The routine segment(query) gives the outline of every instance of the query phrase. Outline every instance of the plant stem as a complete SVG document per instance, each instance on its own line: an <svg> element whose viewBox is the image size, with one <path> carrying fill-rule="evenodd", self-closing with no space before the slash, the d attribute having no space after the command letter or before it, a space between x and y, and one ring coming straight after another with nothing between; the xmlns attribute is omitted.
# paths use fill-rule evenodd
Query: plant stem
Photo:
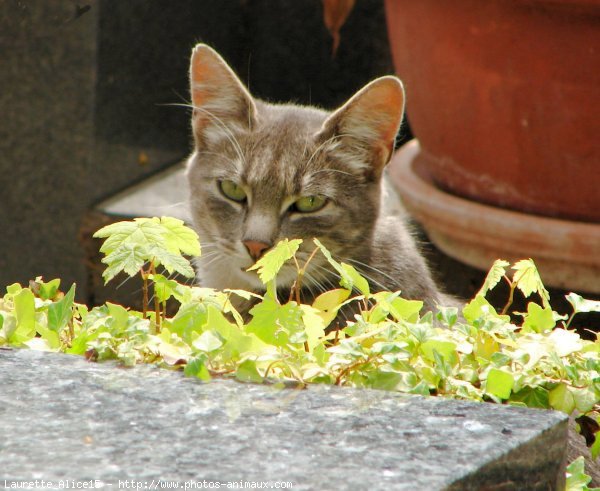
<svg viewBox="0 0 600 491"><path fill-rule="evenodd" d="M566 323L564 327L566 329L568 329L573 319L577 312L578 311L574 311L570 316Z"/></svg>
<svg viewBox="0 0 600 491"><path fill-rule="evenodd" d="M156 285L153 281L153 290L154 304L155 314L156 334L160 333L161 329L161 311L160 304L156 290ZM150 266L150 270L153 275L156 275L156 269L152 260Z"/></svg>
<svg viewBox="0 0 600 491"><path fill-rule="evenodd" d="M507 302L501 312L501 315L505 315L507 312L510 306L512 305L514 296L514 292L516 288L516 282L513 283L510 279L505 276L504 277L509 284L510 288L509 297Z"/></svg>
<svg viewBox="0 0 600 491"><path fill-rule="evenodd" d="M143 269L140 269L140 273L142 277L143 283L142 287L143 295L143 304L142 309L143 317L145 318L147 313L148 307L148 279L147 274Z"/></svg>

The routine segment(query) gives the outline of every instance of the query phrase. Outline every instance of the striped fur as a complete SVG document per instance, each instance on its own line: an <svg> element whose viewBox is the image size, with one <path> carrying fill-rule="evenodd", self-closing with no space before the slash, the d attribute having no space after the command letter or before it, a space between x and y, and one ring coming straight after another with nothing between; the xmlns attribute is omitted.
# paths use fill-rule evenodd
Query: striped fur
<svg viewBox="0 0 600 491"><path fill-rule="evenodd" d="M403 112L404 94L400 81L394 77L384 77L371 82L339 109L332 113L311 107L269 104L253 98L218 54L206 45L198 45L193 52L190 73L194 112L192 120L195 148L189 159L187 171L194 224L204 246L203 256L197 260L199 282L204 286L222 289L226 288L262 291L262 286L255 273L244 271L254 263L242 242L248 240L272 244L284 238L306 238L299 252L300 263L306 260L314 248L311 238L316 237L340 260L352 264L368 278L374 290L401 290L404 297L425 299L428 307L433 309L441 298L426 265L400 215L387 211L398 207L394 193L384 193L385 176L383 170L390 156ZM337 285L337 277L318 253L311 262L304 280L304 300L309 301L320 293ZM324 196L328 202L320 211L299 214L289 208L302 196ZM225 197L218 187L221 180L232 180L245 190L248 200L240 204ZM278 280L278 285L284 296L296 277L295 266L285 265Z"/></svg>

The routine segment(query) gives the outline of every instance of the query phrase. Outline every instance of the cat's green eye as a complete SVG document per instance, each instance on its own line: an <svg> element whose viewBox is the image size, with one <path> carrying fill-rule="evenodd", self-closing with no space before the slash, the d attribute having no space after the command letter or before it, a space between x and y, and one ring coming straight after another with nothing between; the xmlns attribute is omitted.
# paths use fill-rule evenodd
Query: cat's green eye
<svg viewBox="0 0 600 491"><path fill-rule="evenodd" d="M219 185L220 189L224 196L234 201L239 202L244 202L247 196L246 193L241 186L230 180L223 180L219 181Z"/></svg>
<svg viewBox="0 0 600 491"><path fill-rule="evenodd" d="M319 210L323 208L327 202L326 198L321 196L307 196L299 199L294 203L293 208L296 211L304 213L314 212Z"/></svg>

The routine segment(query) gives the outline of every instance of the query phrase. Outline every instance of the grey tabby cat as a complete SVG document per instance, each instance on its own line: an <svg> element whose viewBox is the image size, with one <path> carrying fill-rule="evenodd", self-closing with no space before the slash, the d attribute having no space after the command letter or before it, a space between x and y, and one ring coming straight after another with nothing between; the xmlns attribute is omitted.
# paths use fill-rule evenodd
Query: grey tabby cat
<svg viewBox="0 0 600 491"><path fill-rule="evenodd" d="M197 262L200 285L220 289L230 288L261 292L265 289L255 273L245 271L282 238L305 238L298 254L299 263L303 264L315 248L312 238L316 237L328 248L336 259L353 265L369 280L372 290L401 290L404 298L424 300L429 310L444 300L402 219L394 209L395 194L386 192L384 168L390 158L403 113L404 93L401 82L396 77L386 76L369 83L340 108L332 113L311 107L271 104L253 98L223 59L210 47L199 43L193 51L190 70L191 94L194 109L192 119L195 148L189 159L187 171L194 225L203 245L203 254ZM338 285L339 277L318 253L310 263L303 284L303 301L308 302L319 294ZM295 265L284 265L278 278L278 287L285 299L296 277ZM246 314L250 305L238 305Z"/></svg>

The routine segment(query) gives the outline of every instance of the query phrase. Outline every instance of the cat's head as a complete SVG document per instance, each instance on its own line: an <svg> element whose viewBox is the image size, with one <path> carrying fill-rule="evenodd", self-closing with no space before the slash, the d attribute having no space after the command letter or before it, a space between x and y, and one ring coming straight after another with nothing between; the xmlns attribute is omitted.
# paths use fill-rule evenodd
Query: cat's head
<svg viewBox="0 0 600 491"><path fill-rule="evenodd" d="M193 106L192 125L195 147L187 165L193 220L203 246L203 258L199 261L200 276L209 287L255 289L261 287L256 274L245 271L267 250L283 238L306 238L300 252L300 260L305 259L314 248L311 238L316 237L340 260L361 258L360 251L368 245L380 208L382 172L390 157L403 112L404 94L400 80L390 76L377 79L363 88L341 107L332 113L309 107L270 104L253 98L222 58L207 45L198 45L193 51L190 70L191 95ZM283 270L278 282L291 284L296 275L292 266ZM314 282L326 276L319 270L321 259L315 259L310 269Z"/></svg>

